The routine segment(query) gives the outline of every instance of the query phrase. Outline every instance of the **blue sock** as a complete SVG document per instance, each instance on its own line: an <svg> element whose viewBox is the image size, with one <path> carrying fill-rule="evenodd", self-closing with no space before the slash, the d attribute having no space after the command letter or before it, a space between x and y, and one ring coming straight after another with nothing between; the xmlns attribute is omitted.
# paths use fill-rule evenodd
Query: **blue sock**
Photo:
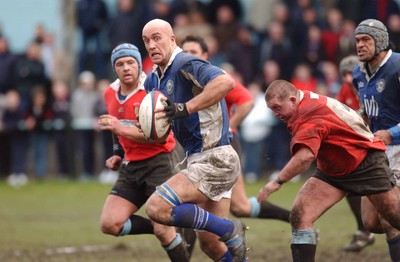
<svg viewBox="0 0 400 262"><path fill-rule="evenodd" d="M218 260L220 262L231 262L232 260L232 256L230 252L228 251L224 254L225 255Z"/></svg>
<svg viewBox="0 0 400 262"><path fill-rule="evenodd" d="M171 223L169 225L186 228L191 228L196 229L203 230L214 233L221 237L228 233L232 233L234 228L233 223L229 220L220 218L213 214L193 204L186 203L179 205L175 206L172 211Z"/></svg>
<svg viewBox="0 0 400 262"><path fill-rule="evenodd" d="M399 236L395 238L387 241L389 250L389 253L392 261L400 261L400 236Z"/></svg>

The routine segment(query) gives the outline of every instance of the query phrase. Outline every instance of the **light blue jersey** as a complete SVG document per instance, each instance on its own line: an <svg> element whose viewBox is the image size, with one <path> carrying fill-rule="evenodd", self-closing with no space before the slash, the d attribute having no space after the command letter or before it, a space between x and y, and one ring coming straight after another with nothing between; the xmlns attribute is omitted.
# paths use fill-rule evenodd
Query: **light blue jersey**
<svg viewBox="0 0 400 262"><path fill-rule="evenodd" d="M356 67L353 72L353 84L358 90L360 96L360 100L364 104L365 112L370 120L370 127L372 132L375 132L379 130L387 130L399 124L400 120L400 54L389 51L387 55L376 72L369 77L364 66L364 65ZM392 145L400 144L400 137L393 137Z"/></svg>
<svg viewBox="0 0 400 262"><path fill-rule="evenodd" d="M176 48L171 58L170 63L162 76L157 66L148 76L145 83L145 91L159 90L169 98L173 103L186 103L194 97L202 92L205 86L216 77L224 73L222 70L205 61L183 52L180 48ZM172 128L175 136L184 149L187 155L199 152L216 147L230 144L231 136L229 129L229 121L225 99L210 107L191 114L183 118L173 119Z"/></svg>

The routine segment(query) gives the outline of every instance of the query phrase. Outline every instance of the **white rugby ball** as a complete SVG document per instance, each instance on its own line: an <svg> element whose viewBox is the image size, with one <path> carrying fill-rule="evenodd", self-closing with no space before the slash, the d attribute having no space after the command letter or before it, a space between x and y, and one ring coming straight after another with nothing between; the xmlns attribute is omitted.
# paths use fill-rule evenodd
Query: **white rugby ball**
<svg viewBox="0 0 400 262"><path fill-rule="evenodd" d="M157 113L153 113L156 108L163 108L166 102L161 100L161 97L165 97L162 92L155 90L157 91L152 91L147 94L143 99L139 108L139 122L144 135L153 140L156 140L166 135L166 134L170 129L170 124L167 122L167 118L163 118L157 119L156 118Z"/></svg>

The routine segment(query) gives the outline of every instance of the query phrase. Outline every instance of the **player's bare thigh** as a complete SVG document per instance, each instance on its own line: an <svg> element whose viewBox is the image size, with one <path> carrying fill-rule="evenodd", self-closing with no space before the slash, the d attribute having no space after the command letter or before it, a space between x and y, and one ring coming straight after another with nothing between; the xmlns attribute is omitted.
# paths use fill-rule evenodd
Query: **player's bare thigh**
<svg viewBox="0 0 400 262"><path fill-rule="evenodd" d="M129 201L121 197L111 194L107 196L104 204L100 219L100 225L103 232L108 234L117 235L120 229L128 218L139 209L133 204Z"/></svg>
<svg viewBox="0 0 400 262"><path fill-rule="evenodd" d="M305 183L300 190L297 195L294 201L291 216L291 222L293 229L313 229L313 223L326 211L331 207L342 199L346 194L344 191L338 189L319 179L312 177L310 177Z"/></svg>
<svg viewBox="0 0 400 262"><path fill-rule="evenodd" d="M393 187L392 189L386 192L370 195L368 197L369 201L373 204L379 214L386 220L394 227L400 230L400 191L398 187Z"/></svg>
<svg viewBox="0 0 400 262"><path fill-rule="evenodd" d="M181 203L191 203L198 204L209 200L206 196L199 191L194 183L187 178L187 176L180 172L179 172L168 180L166 184L173 190L180 200ZM169 224L171 217L171 213L173 206L164 199L160 195L153 193L147 201L146 206L146 211L150 218L156 222L164 224Z"/></svg>

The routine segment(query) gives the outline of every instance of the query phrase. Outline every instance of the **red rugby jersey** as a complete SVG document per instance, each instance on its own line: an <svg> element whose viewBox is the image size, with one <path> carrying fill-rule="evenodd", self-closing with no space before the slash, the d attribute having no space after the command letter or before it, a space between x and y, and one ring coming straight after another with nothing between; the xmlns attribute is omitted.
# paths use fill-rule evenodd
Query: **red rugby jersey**
<svg viewBox="0 0 400 262"><path fill-rule="evenodd" d="M235 85L233 89L225 96L225 98L227 105L229 117L233 114L235 109L234 107L245 103L253 100L253 96L252 95L246 87L245 87L232 76L233 80L235 81ZM231 131L235 133L236 133L237 129L233 130Z"/></svg>
<svg viewBox="0 0 400 262"><path fill-rule="evenodd" d="M118 118L121 122L130 123L132 124L132 120L137 121L135 110L135 108L139 109L141 102L145 96L146 92L142 84L130 94L128 96L123 102L118 99L118 92L120 88L119 81L118 79L109 86L104 95L108 113ZM133 141L121 136L118 136L119 141L125 152L125 160L132 161L144 160L152 157L162 152L171 152L174 148L176 144L172 131L171 131L165 144L147 144Z"/></svg>
<svg viewBox="0 0 400 262"><path fill-rule="evenodd" d="M304 145L310 148L316 157L317 161L317 167L327 175L336 176L347 174L354 170L362 161L366 155L369 149L375 149L385 151L386 147L382 141L374 136L360 116L353 110L334 99L307 91L304 91L304 97L299 104L296 112L288 123L288 128L292 135L291 148L292 154L295 154L299 145Z"/></svg>

